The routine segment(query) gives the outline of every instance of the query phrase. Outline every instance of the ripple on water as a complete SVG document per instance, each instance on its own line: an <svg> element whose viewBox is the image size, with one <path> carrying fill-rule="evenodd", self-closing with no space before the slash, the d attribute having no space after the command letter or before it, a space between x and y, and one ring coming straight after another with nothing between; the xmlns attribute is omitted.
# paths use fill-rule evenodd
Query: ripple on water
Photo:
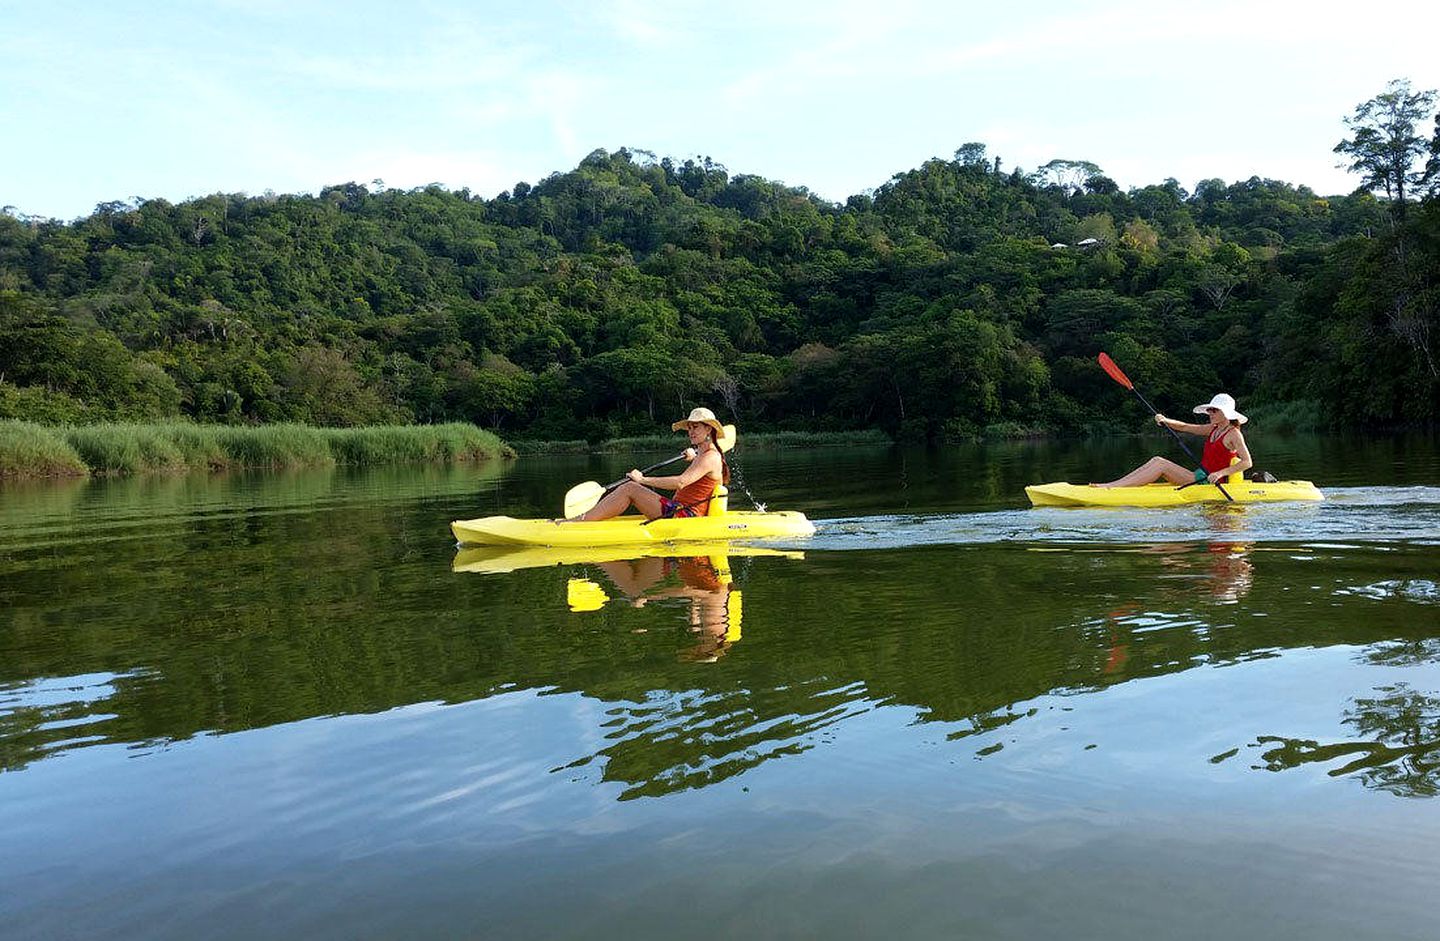
<svg viewBox="0 0 1440 941"><path fill-rule="evenodd" d="M1334 540L1350 544L1391 542L1440 545L1440 487L1376 487L1372 488L1338 488L1328 492L1325 503L1279 503L1230 506L1219 504L1169 508L1037 508L954 514L870 516L817 520L817 533L805 545L818 550L882 549L932 545L1014 542L1127 544L1224 540L1238 542L1312 542Z"/></svg>

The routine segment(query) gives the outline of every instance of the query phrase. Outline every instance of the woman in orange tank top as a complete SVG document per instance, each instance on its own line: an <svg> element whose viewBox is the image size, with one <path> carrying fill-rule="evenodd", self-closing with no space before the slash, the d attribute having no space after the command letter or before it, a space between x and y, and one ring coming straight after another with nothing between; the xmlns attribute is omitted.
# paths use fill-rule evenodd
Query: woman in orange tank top
<svg viewBox="0 0 1440 941"><path fill-rule="evenodd" d="M1156 456L1121 478L1091 486L1108 487L1140 486L1164 479L1177 485L1195 483L1219 483L1231 476L1243 474L1253 463L1240 426L1249 419L1237 411L1234 397L1220 392L1209 403L1195 407L1194 412L1208 416L1208 424L1186 423L1158 414L1154 415L1155 424L1205 437L1200 469L1192 470L1164 457Z"/></svg>
<svg viewBox="0 0 1440 941"><path fill-rule="evenodd" d="M724 427L708 408L695 408L686 419L672 423L672 430L686 430L692 447L686 451L691 460L687 468L677 476L649 477L634 469L629 472L629 480L603 496L596 505L572 521L593 521L613 518L633 507L650 519L665 517L689 517L707 515L711 497L719 484L728 483L729 474L718 441ZM673 497L664 497L651 487L676 491Z"/></svg>

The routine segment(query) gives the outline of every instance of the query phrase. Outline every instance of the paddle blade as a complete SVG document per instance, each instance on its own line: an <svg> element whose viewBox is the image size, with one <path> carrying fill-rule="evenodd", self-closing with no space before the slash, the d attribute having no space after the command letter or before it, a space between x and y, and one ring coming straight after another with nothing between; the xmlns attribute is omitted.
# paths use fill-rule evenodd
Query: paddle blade
<svg viewBox="0 0 1440 941"><path fill-rule="evenodd" d="M725 639L727 643L733 643L741 640L742 622L742 595L740 589L731 589L728 594L727 603L726 634Z"/></svg>
<svg viewBox="0 0 1440 941"><path fill-rule="evenodd" d="M729 452L735 445L737 441L737 428L732 424L727 424L722 426L721 434L717 439L717 444L722 453Z"/></svg>
<svg viewBox="0 0 1440 941"><path fill-rule="evenodd" d="M1134 389L1133 383L1129 379L1107 353L1101 352L1098 357L1099 364L1110 377L1119 384L1130 390Z"/></svg>
<svg viewBox="0 0 1440 941"><path fill-rule="evenodd" d="M605 493L605 488L595 481L586 481L572 487L565 495L563 515L567 518L575 517L594 507Z"/></svg>

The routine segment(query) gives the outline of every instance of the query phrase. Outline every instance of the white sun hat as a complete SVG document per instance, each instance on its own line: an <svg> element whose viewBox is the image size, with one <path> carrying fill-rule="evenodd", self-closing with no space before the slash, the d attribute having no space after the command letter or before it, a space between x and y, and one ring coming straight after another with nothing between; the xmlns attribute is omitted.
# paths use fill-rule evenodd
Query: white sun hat
<svg viewBox="0 0 1440 941"><path fill-rule="evenodd" d="M1248 418L1236 409L1236 401L1231 395L1224 393L1217 393L1210 402L1197 406L1192 410L1198 414L1205 414L1208 409L1214 408L1218 410L1228 419L1242 424L1248 421Z"/></svg>

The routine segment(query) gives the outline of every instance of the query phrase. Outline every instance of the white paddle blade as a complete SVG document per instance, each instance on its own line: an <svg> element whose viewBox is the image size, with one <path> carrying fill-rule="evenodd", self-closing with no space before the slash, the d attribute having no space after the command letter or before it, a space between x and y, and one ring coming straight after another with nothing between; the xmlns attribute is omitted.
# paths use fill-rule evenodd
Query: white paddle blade
<svg viewBox="0 0 1440 941"><path fill-rule="evenodd" d="M572 487L564 496L564 518L571 518L584 513L595 506L604 494L606 490L596 481L586 481Z"/></svg>

